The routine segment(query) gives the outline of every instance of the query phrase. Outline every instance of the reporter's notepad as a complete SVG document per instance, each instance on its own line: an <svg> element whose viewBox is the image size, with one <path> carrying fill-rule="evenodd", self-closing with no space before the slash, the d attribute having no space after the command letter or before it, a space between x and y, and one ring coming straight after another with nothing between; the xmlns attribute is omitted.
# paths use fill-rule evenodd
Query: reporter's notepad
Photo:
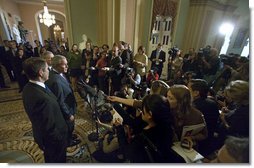
<svg viewBox="0 0 254 168"><path fill-rule="evenodd" d="M204 157L195 150L193 148L189 150L187 149L182 148L180 144L180 142L175 142L173 146L171 148L177 153L181 156L182 156L184 160L188 163L194 163L204 158Z"/></svg>

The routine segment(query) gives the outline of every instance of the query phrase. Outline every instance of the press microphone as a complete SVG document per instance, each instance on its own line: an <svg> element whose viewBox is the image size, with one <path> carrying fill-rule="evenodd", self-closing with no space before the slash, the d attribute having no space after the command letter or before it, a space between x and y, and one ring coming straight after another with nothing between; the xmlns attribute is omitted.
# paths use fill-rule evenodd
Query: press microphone
<svg viewBox="0 0 254 168"><path fill-rule="evenodd" d="M77 85L79 93L80 94L81 94L83 95L79 95L83 98L84 95L89 94L89 95L94 97L95 95L96 97L97 92L96 94L96 90L83 81L83 79L81 79L76 83L79 85Z"/></svg>

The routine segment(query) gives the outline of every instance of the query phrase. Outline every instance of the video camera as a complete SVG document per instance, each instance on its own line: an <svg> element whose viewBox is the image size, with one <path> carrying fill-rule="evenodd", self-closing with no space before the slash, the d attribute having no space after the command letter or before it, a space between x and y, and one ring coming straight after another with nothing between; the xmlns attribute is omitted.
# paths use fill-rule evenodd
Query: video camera
<svg viewBox="0 0 254 168"><path fill-rule="evenodd" d="M170 48L168 52L168 54L174 58L176 57L177 53L179 50L180 49L176 47L178 46L173 46L175 47Z"/></svg>
<svg viewBox="0 0 254 168"><path fill-rule="evenodd" d="M224 65L229 65L231 67L235 67L235 62L237 58L236 57L223 54L220 55L221 63L222 61Z"/></svg>
<svg viewBox="0 0 254 168"><path fill-rule="evenodd" d="M128 76L132 74L130 73L132 73L134 69L129 67L128 66L125 70L125 74Z"/></svg>
<svg viewBox="0 0 254 168"><path fill-rule="evenodd" d="M112 113L111 115L111 110L113 110L113 106L109 103L106 103L98 107L98 119L103 123L110 123L112 121L113 117Z"/></svg>
<svg viewBox="0 0 254 168"><path fill-rule="evenodd" d="M106 103L107 103L107 96L103 91L99 90L96 89L90 86L85 82L84 83L83 79L79 79L79 81L77 83L77 89L80 96L82 98L86 101L92 105L93 105L93 108L96 108L101 106Z"/></svg>
<svg viewBox="0 0 254 168"><path fill-rule="evenodd" d="M202 48L203 56L205 56L206 57L210 55L210 51L211 47L212 46L208 45L204 48Z"/></svg>
<svg viewBox="0 0 254 168"><path fill-rule="evenodd" d="M204 48L199 48L198 52L197 53L197 59L200 59L204 57Z"/></svg>

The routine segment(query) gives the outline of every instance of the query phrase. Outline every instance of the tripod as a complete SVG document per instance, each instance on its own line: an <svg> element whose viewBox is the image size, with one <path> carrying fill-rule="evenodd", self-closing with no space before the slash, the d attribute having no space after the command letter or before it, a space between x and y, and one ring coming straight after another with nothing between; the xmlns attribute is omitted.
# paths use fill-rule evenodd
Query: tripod
<svg viewBox="0 0 254 168"><path fill-rule="evenodd" d="M92 88L92 87L87 84L87 83L82 80L84 79L80 79L78 83L77 84L78 91L80 96L87 102L89 106L92 111L92 120L96 121L95 122L96 127L96 131L91 133L88 135L88 139L93 142L96 141L98 141L99 137L99 131L97 119L98 117L98 107L97 107L100 102L98 102L98 100L100 101L101 95L99 98L100 93L101 93L99 89ZM102 95L105 96L103 92L102 91ZM92 124L93 126L93 123Z"/></svg>
<svg viewBox="0 0 254 168"><path fill-rule="evenodd" d="M96 104L97 105L98 94L94 96L94 107L93 109L91 103L88 102L90 101L87 101L90 107L93 112L92 116L92 120L95 120L96 132L93 132L88 135L88 140L93 142L98 141L99 137L99 133L98 122L96 122L98 114L97 108Z"/></svg>

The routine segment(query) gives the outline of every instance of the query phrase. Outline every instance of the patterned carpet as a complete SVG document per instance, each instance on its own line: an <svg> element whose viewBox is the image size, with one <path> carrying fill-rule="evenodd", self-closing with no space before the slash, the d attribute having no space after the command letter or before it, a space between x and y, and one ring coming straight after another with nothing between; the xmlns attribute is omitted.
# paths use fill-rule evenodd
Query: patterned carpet
<svg viewBox="0 0 254 168"><path fill-rule="evenodd" d="M44 163L43 153L38 147L38 146L33 140L31 124L24 110L22 102L21 95L18 91L17 84L15 83L10 83L11 89L0 89L0 163ZM89 109L84 102L76 92L75 94L78 104L78 111L76 117L75 132L78 136L81 141L79 145L74 146L67 149L67 162L72 163L88 163L97 162L90 157L90 153L96 150L96 145L88 140L87 135L95 130L95 124L91 122L91 113Z"/></svg>

